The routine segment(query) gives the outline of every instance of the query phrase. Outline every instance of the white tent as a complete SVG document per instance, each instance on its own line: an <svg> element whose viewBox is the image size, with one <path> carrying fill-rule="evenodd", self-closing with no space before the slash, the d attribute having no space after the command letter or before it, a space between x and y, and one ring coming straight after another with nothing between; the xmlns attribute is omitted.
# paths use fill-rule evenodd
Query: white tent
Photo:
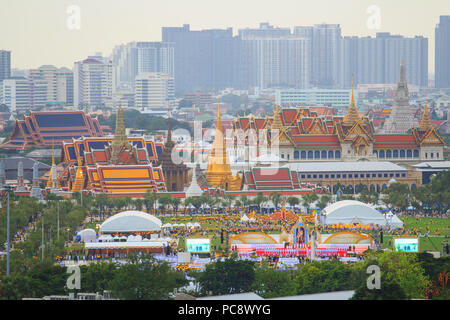
<svg viewBox="0 0 450 320"><path fill-rule="evenodd" d="M76 234L80 236L80 240L85 243L94 242L96 242L97 238L96 231L92 229L84 229Z"/></svg>
<svg viewBox="0 0 450 320"><path fill-rule="evenodd" d="M403 222L401 219L399 219L397 215L392 215L392 217L388 218L388 224L391 228L392 229L399 229L403 228L404 223Z"/></svg>
<svg viewBox="0 0 450 320"><path fill-rule="evenodd" d="M328 225L333 224L350 224L354 223L365 224L372 224L376 225L385 226L387 221L383 214L374 209L372 206L366 204L359 201L351 200L344 200L332 204L328 206L321 212L324 217L324 223Z"/></svg>
<svg viewBox="0 0 450 320"><path fill-rule="evenodd" d="M165 224L161 227L164 228L169 228L173 227L172 224L168 223Z"/></svg>
<svg viewBox="0 0 450 320"><path fill-rule="evenodd" d="M248 216L244 214L244 216L242 216L240 220L243 221L247 221L251 220L247 217Z"/></svg>
<svg viewBox="0 0 450 320"><path fill-rule="evenodd" d="M252 222L256 221L256 219L254 218L250 218L249 221Z"/></svg>

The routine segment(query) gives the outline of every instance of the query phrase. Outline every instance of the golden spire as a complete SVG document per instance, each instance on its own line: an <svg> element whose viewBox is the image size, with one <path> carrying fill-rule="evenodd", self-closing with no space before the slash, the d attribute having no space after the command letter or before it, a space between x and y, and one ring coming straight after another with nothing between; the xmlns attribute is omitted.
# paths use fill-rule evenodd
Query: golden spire
<svg viewBox="0 0 450 320"><path fill-rule="evenodd" d="M271 130L276 130L276 129L280 130L283 128L283 124L281 120L281 115L278 103L276 105L276 109L274 114L273 119L271 126Z"/></svg>
<svg viewBox="0 0 450 320"><path fill-rule="evenodd" d="M123 110L120 106L119 108L116 115L116 125L113 143L112 144L112 160L114 161L118 160L119 154L123 146L127 146L128 147L130 146L127 139Z"/></svg>
<svg viewBox="0 0 450 320"><path fill-rule="evenodd" d="M351 101L350 106L347 113L344 117L343 124L344 122L344 125L350 126L354 124L359 118L360 117L358 111L356 107L354 96L354 81L352 77L352 90Z"/></svg>
<svg viewBox="0 0 450 320"><path fill-rule="evenodd" d="M430 117L429 111L427 105L427 100L425 100L425 106L422 119L419 125L419 130L424 131L426 131L432 128L433 127L431 122Z"/></svg>
<svg viewBox="0 0 450 320"><path fill-rule="evenodd" d="M207 182L214 187L223 187L227 190L240 190L241 178L237 176L233 178L226 148L226 144L222 127L220 108L220 102L218 105L218 110L215 136L211 151L208 159L208 163L206 173Z"/></svg>
<svg viewBox="0 0 450 320"><path fill-rule="evenodd" d="M53 186L53 168L55 167L54 152L54 138L52 141L52 165L49 174L49 178L47 182L47 188L52 188Z"/></svg>

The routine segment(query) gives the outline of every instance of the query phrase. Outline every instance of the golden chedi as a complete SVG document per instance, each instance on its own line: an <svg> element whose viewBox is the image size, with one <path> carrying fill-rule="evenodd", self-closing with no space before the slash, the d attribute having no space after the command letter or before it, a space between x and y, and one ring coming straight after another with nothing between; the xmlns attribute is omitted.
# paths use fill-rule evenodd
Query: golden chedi
<svg viewBox="0 0 450 320"><path fill-rule="evenodd" d="M226 149L226 145L221 121L220 108L220 103L218 109L218 117L216 127L216 133L211 152L208 158L208 163L206 173L207 182L214 188L221 188L230 191L237 191L241 189L242 179L239 175L233 176L231 170L229 161Z"/></svg>

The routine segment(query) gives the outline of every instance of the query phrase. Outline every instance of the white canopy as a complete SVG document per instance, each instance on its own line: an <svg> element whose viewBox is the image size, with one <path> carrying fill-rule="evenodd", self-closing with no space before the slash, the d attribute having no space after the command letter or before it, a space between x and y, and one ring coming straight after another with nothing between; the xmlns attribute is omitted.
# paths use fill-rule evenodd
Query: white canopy
<svg viewBox="0 0 450 320"><path fill-rule="evenodd" d="M173 225L169 223L165 223L167 224L162 225L162 228L169 228L173 227Z"/></svg>
<svg viewBox="0 0 450 320"><path fill-rule="evenodd" d="M80 237L81 241L87 243L91 242L95 242L97 239L97 235L95 230L91 229L87 228L89 229L84 229L77 233Z"/></svg>
<svg viewBox="0 0 450 320"><path fill-rule="evenodd" d="M244 214L244 216L242 216L240 220L243 221L247 221L251 220L247 217L248 216Z"/></svg>
<svg viewBox="0 0 450 320"><path fill-rule="evenodd" d="M403 222L401 219L399 219L397 215L392 215L392 216L387 218L387 222L391 229L399 229L403 228L404 223Z"/></svg>
<svg viewBox="0 0 450 320"><path fill-rule="evenodd" d="M104 233L128 232L151 231L160 231L162 226L161 220L153 215L144 212L138 211L123 211L107 219L102 223L100 227L100 231Z"/></svg>
<svg viewBox="0 0 450 320"><path fill-rule="evenodd" d="M326 207L322 212L324 219L324 223L328 225L331 224L340 224L338 223L347 224L357 223L362 224L372 224L384 226L386 225L386 220L383 214L382 214L376 210L371 206L362 202L353 200L344 200L332 204Z"/></svg>

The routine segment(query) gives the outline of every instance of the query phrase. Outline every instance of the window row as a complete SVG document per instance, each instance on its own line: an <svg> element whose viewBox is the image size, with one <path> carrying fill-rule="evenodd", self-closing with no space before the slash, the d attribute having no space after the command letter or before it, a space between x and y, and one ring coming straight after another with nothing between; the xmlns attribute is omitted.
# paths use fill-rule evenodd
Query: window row
<svg viewBox="0 0 450 320"><path fill-rule="evenodd" d="M301 179L336 179L340 179L367 178L398 178L402 177L402 178L406 177L406 173L388 173L384 172L386 173L354 173L332 174L301 174L299 175Z"/></svg>
<svg viewBox="0 0 450 320"><path fill-rule="evenodd" d="M316 150L300 151L296 150L295 152L294 150L294 159L340 159L341 157L341 151L339 150Z"/></svg>
<svg viewBox="0 0 450 320"><path fill-rule="evenodd" d="M386 150L380 149L382 150L374 150L374 155L376 155L378 159L379 158L418 158L419 156L419 150L388 150L390 149Z"/></svg>

